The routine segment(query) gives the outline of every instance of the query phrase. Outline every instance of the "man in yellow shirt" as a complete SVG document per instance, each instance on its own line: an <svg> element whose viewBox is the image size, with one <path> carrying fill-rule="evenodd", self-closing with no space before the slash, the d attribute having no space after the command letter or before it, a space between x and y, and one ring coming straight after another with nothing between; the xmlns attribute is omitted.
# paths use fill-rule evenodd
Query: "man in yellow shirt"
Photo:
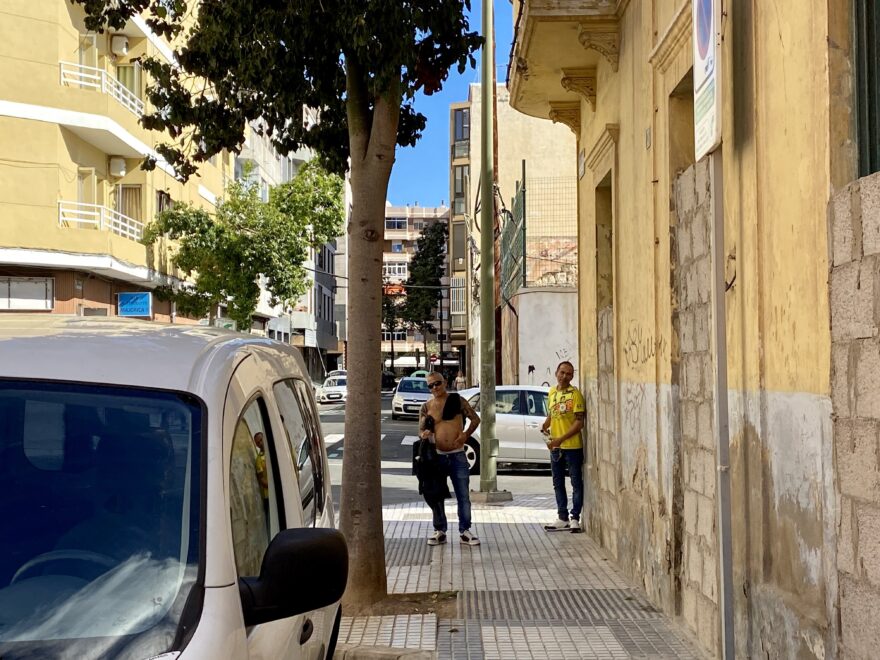
<svg viewBox="0 0 880 660"><path fill-rule="evenodd" d="M576 533L581 531L580 516L583 505L583 475L584 453L581 432L585 423L585 400L580 391L571 384L574 374L573 364L565 360L558 365L556 372L557 385L549 390L548 405L549 413L543 424L542 431L547 437L547 443L551 453L551 465L553 484L557 503L558 519L554 522L543 527L547 531L569 531ZM565 471L567 465L572 485L572 508L569 513L565 479Z"/></svg>

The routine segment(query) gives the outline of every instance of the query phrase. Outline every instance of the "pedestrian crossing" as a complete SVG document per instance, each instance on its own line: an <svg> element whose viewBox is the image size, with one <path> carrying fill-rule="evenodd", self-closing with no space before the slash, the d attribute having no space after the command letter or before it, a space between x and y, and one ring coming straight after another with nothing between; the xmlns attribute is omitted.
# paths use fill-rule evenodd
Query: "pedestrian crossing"
<svg viewBox="0 0 880 660"><path fill-rule="evenodd" d="M344 434L333 433L333 434L324 434L324 442L327 446L336 444L344 439ZM410 446L414 444L419 440L418 436L412 435L405 435L402 439L400 444L404 446ZM385 440L388 434L381 434L381 441Z"/></svg>

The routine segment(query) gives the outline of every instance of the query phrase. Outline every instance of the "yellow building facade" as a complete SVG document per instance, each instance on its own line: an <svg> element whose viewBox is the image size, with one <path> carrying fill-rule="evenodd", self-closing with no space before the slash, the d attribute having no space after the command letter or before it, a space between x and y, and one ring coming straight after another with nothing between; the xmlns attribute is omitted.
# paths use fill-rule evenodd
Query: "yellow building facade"
<svg viewBox="0 0 880 660"><path fill-rule="evenodd" d="M0 310L50 311L59 313L115 315L117 292L142 291L175 280L164 244L148 248L139 242L145 225L165 206L184 201L212 209L233 173L229 156L215 156L186 185L177 180L172 169L160 157L154 172L140 169L144 158L157 156L155 149L168 136L145 130L138 121L145 110L145 76L135 60L144 56L174 57L168 44L151 32L143 19L132 19L123 30L95 34L85 29L82 7L63 0L9 0L0 7L0 234ZM154 303L154 319L173 320L169 303Z"/></svg>
<svg viewBox="0 0 880 660"><path fill-rule="evenodd" d="M707 651L720 654L722 636L717 514L715 409L719 348L713 338L713 301L724 297L728 410L732 492L733 599L737 657L801 658L866 657L878 634L838 616L841 611L876 611L880 605L880 579L843 575L838 565L845 537L840 528L869 497L860 495L842 512L837 398L832 401L832 309L829 203L840 189L849 205L854 193L846 186L858 178L853 10L849 4L820 1L724 2L720 33L722 108L721 180L714 180L708 158L697 161L694 154L693 33L691 0L525 0L513 3L516 28L509 87L511 105L523 113L567 124L577 134L579 245L579 368L589 401L587 522L589 531L665 612L679 616ZM723 196L723 260L712 260L712 205ZM876 559L880 532L861 555ZM715 268L723 274L723 293L712 289Z"/></svg>

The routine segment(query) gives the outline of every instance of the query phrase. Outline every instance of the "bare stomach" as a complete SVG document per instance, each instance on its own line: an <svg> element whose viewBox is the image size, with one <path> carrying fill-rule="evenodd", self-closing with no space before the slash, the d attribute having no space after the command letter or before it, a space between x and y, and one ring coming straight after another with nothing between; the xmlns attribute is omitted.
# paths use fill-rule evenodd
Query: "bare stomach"
<svg viewBox="0 0 880 660"><path fill-rule="evenodd" d="M437 449L441 451L448 452L457 450L463 448L463 443L457 442L458 437L461 433L463 429L460 418L453 420L445 420L437 422L435 426L435 441Z"/></svg>

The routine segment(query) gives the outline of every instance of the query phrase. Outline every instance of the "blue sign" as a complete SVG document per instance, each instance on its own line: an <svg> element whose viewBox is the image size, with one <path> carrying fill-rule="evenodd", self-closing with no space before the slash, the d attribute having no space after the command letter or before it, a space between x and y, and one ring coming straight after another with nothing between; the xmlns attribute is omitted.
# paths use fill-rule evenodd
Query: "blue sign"
<svg viewBox="0 0 880 660"><path fill-rule="evenodd" d="M145 317L152 318L152 294L149 292L134 292L130 293L118 293L118 307L117 314L121 317Z"/></svg>

